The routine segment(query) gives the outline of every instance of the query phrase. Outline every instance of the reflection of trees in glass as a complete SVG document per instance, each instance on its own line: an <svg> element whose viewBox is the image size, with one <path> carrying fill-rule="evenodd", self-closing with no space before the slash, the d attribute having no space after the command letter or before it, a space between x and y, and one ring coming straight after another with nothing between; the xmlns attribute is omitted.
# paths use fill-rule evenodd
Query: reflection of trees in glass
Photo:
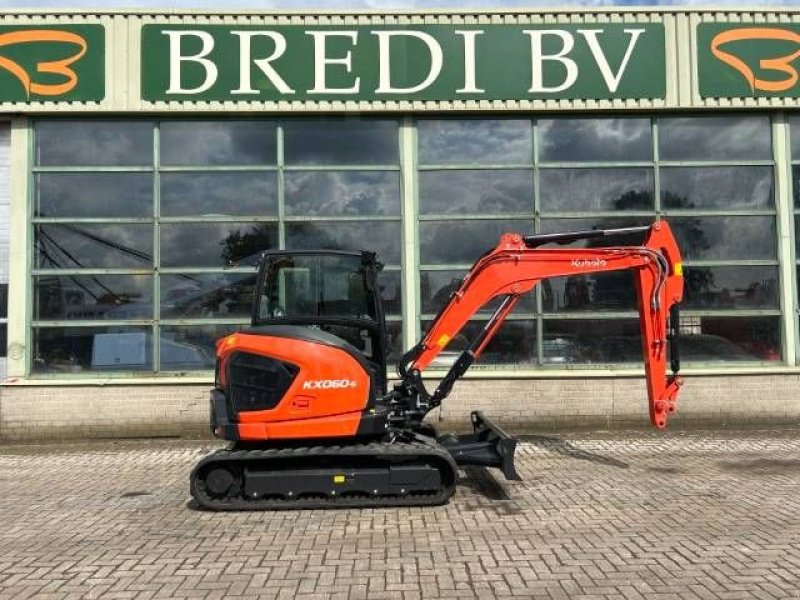
<svg viewBox="0 0 800 600"><path fill-rule="evenodd" d="M233 231L219 243L222 247L221 256L227 264L246 261L255 263L259 254L265 250L275 247L274 225L270 223L258 223L251 226L248 231L243 233L239 230Z"/></svg>

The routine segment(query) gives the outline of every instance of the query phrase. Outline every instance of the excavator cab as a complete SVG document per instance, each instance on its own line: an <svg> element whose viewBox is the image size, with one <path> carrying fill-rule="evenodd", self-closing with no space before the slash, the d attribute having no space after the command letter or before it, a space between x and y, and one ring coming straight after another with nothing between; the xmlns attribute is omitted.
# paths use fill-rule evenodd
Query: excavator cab
<svg viewBox="0 0 800 600"><path fill-rule="evenodd" d="M372 252L318 251L282 251L264 253L256 286L258 291L253 307L252 324L255 328L286 325L312 328L335 336L359 352L368 366L373 383L373 391L386 394L387 344L384 312L378 284L378 274L383 266Z"/></svg>

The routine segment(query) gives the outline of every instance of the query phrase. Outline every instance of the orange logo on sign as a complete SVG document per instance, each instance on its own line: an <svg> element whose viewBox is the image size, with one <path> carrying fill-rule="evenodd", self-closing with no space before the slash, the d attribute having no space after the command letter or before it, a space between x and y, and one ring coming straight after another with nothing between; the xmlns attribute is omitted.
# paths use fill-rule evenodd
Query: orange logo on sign
<svg viewBox="0 0 800 600"><path fill-rule="evenodd" d="M735 29L721 32L712 39L711 46L711 52L718 59L734 68L745 77L752 91L777 92L783 92L792 88L798 81L798 73L791 63L800 56L800 47L792 53L787 55L759 60L759 65L762 70L784 73L787 77L777 80L768 80L757 78L751 68L740 58L729 51L725 51L720 48L724 44L735 41L752 40L789 41L800 45L800 34L788 30L775 28L756 28Z"/></svg>
<svg viewBox="0 0 800 600"><path fill-rule="evenodd" d="M41 29L43 30L26 30L8 33L0 34L0 48L25 43L50 42L62 42L77 45L79 49L76 53L64 59L52 61L41 61L36 64L36 72L61 75L67 79L63 83L53 84L36 83L29 73L18 63L8 58L0 56L0 68L7 70L21 82L28 97L32 93L45 96L57 96L71 91L78 83L78 76L70 66L77 61L86 53L88 43L79 35L71 32Z"/></svg>

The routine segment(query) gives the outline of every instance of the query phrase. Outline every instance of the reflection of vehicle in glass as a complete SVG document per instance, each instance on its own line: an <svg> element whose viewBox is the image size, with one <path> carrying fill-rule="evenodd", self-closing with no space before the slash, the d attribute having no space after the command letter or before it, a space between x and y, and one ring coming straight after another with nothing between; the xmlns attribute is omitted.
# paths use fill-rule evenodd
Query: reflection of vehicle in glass
<svg viewBox="0 0 800 600"><path fill-rule="evenodd" d="M455 490L458 464L500 467L508 479L518 478L513 463L516 442L477 411L472 413L473 434L462 436L440 436L423 418L449 395L452 386L485 351L506 355L533 339L524 325L508 323L505 339L496 335L518 301L543 279L609 271L631 270L636 278L642 334L647 341L646 358L651 423L660 429L675 409L680 384L677 358L671 363L672 375L667 374L665 343L677 344L678 320L677 306L683 295L680 255L668 225L662 222L646 227L527 236L504 234L496 248L480 257L417 344L402 356L398 368L400 379L389 392L386 379L387 331L376 278L380 267L373 254L317 251L265 253L261 263L251 327L218 340L215 387L211 393L211 432L234 443L230 449L210 454L199 462L190 476L192 496L203 506L214 510L434 504L445 503ZM421 374L453 340L470 327L477 330L432 393L427 390ZM622 233L646 235L643 245L594 248L540 248L546 244L599 238ZM500 304L485 324L471 321L482 307L499 296ZM360 332L354 344L346 331Z"/></svg>
<svg viewBox="0 0 800 600"><path fill-rule="evenodd" d="M97 333L93 337L91 368L96 369L136 370L149 367L152 363L151 354L151 334L144 332ZM211 355L202 347L183 341L178 341L162 336L159 343L160 360L163 367L173 370L202 370L212 368L214 360Z"/></svg>

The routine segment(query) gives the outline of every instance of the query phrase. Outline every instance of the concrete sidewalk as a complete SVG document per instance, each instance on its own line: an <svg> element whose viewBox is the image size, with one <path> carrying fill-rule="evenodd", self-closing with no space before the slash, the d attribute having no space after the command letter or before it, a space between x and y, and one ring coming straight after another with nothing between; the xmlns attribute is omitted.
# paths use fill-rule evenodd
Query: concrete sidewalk
<svg viewBox="0 0 800 600"><path fill-rule="evenodd" d="M224 514L195 511L188 506L188 474L194 462L213 446L207 442L124 442L50 446L0 446L0 598L294 598L303 599L462 598L618 598L689 599L800 598L800 431L759 432L582 434L532 438L520 446L517 465L524 482L497 482L480 469L468 473L448 507Z"/></svg>

